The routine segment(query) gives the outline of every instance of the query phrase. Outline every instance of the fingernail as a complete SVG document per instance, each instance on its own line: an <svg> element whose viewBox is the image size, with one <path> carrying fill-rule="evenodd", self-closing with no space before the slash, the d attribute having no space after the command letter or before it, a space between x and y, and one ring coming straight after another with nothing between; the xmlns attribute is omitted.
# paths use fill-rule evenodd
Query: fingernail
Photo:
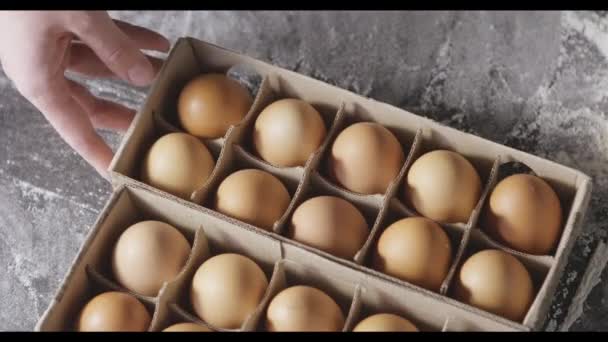
<svg viewBox="0 0 608 342"><path fill-rule="evenodd" d="M138 86L145 86L150 84L153 80L155 75L154 70L151 64L146 61L146 62L136 64L129 70L128 74L130 81L134 84Z"/></svg>

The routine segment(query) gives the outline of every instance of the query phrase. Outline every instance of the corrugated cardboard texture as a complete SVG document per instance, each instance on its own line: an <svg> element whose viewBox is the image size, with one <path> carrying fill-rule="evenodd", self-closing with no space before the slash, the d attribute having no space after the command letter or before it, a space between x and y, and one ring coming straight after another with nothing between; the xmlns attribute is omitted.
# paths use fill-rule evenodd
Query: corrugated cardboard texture
<svg viewBox="0 0 608 342"><path fill-rule="evenodd" d="M435 329L491 329L495 324L521 330L540 328L569 252L578 234L591 189L590 179L580 172L541 158L450 128L395 107L369 99L313 79L195 39L185 38L179 40L160 72L145 104L127 133L110 168L115 187L127 184L136 185L168 198L174 203L200 211L211 205L215 190L226 176L239 169L252 167L267 171L279 178L289 189L292 200L283 217L276 222L271 232L247 224L216 213L220 221L244 228L266 238L274 239L303 253L308 253L350 270L377 280L377 289L394 287L421 295L417 307L427 308L429 315L444 305L460 313L427 324ZM413 162L423 154L436 149L447 149L460 153L473 163L484 184L483 194L467 222L442 225L451 239L454 253L451 267L438 294L376 271L369 267L369 257L379 236L387 225L399 218L419 215L403 201L404 178ZM258 88L253 105L243 121L229 130L225 137L205 142L216 159L216 167L206 184L193 193L190 202L162 192L138 181L140 164L148 148L162 134L180 129L175 123L177 94L187 81L202 72L227 72L233 68L242 66L254 70L264 79ZM564 212L565 224L559 244L550 256L534 256L512 250L490 239L480 227L479 219L489 194L500 179L509 172L512 162L519 162L550 183L559 195ZM523 262L533 277L537 294L523 322L513 322L458 302L449 297L453 279L461 265L472 252L487 248L498 248L510 253ZM327 152L338 133L350 124L361 121L379 122L393 132L400 142L407 157L397 177L384 194L363 195L350 192L335 184L327 171ZM324 143L304 167L277 168L259 159L251 149L250 132L254 121L265 106L278 98L293 97L307 101L320 111L328 128L328 135ZM363 212L371 229L367 241L352 260L344 260L288 239L284 235L292 213L304 200L319 194L331 194L347 199ZM473 323L466 319L476 317Z"/></svg>

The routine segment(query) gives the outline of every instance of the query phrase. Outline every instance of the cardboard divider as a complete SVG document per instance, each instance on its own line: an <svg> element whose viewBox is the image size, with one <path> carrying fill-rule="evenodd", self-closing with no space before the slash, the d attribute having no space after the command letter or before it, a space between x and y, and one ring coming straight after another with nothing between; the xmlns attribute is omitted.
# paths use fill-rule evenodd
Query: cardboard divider
<svg viewBox="0 0 608 342"><path fill-rule="evenodd" d="M486 199L490 188L495 181L498 170L499 163L498 158L494 162L491 170L485 183L480 197L466 225L459 223L446 225L460 229L464 229L462 236L452 263L445 279L440 288L440 294L447 295L453 279L465 253L472 233L473 228L477 221Z"/></svg>
<svg viewBox="0 0 608 342"><path fill-rule="evenodd" d="M87 265L85 269L89 278L93 280L94 283L107 289L113 291L122 292L127 293L137 298L141 301L149 304L154 306L157 300L157 297L153 297L142 295L134 291L129 290L117 282L99 272L94 266Z"/></svg>
<svg viewBox="0 0 608 342"><path fill-rule="evenodd" d="M464 231L462 231L460 238L457 244L452 246L456 246L456 250L453 257L452 261L445 278L441 285L439 293L446 296L448 292L453 279L456 273L464 255L470 239L471 231L470 227L466 226ZM446 227L450 227L454 230L454 227L460 227L453 225L445 225Z"/></svg>
<svg viewBox="0 0 608 342"><path fill-rule="evenodd" d="M363 245L354 257L354 262L360 265L364 264L368 258L370 250L377 239L379 232L381 228L381 224L386 214L389 211L390 201L396 191L401 179L412 163L413 157L418 149L421 131L417 130L415 134L410 148L406 156L405 162L396 178L389 186L384 196L372 196L355 193L344 189L331 182L317 171L315 175L319 183L328 191L338 194L354 203L358 203L362 206L372 207L373 206L378 208L378 212L371 226L370 233ZM344 119L340 118L336 125L332 140L327 140L327 148L329 148L329 143L335 139L340 127L344 128ZM408 133L401 132L401 139L408 139Z"/></svg>
<svg viewBox="0 0 608 342"><path fill-rule="evenodd" d="M261 316L255 330L261 331L265 331L266 317L266 312L270 303L274 297L282 291L290 287L298 285L311 286L323 291L335 301L341 309L345 322L343 332L346 327L346 323L349 319L357 286L354 284L343 280L339 278L306 266L292 260L284 259L278 262L275 268L272 287L270 289L268 299L264 304L260 312Z"/></svg>
<svg viewBox="0 0 608 342"><path fill-rule="evenodd" d="M481 195L471 215L467 224L468 227L475 227L477 226L484 207L485 207L488 197L491 191L497 182L500 171L500 161L501 159L499 155L494 161L492 168L489 174L488 178L483 187Z"/></svg>
<svg viewBox="0 0 608 342"><path fill-rule="evenodd" d="M402 186L403 179L409 170L412 164L420 155L421 146L422 142L423 130L419 128L416 132L410 149L408 154L407 154L405 162L397 176L389 186L386 193L385 197L383 201L383 205L390 205L390 202L394 200L395 196L399 194ZM416 215L415 211L408 209L406 205L402 205L403 209L409 213L413 216Z"/></svg>
<svg viewBox="0 0 608 342"><path fill-rule="evenodd" d="M422 216L410 208L409 208L396 198L393 198L387 197L387 204L386 206L391 210L404 216L413 217L418 216ZM463 225L454 224L454 226L460 226L462 227Z"/></svg>
<svg viewBox="0 0 608 342"><path fill-rule="evenodd" d="M351 305L349 309L348 314L346 317L344 327L342 330L344 332L350 332L357 323L357 317L361 310L362 306L361 293L364 289L360 284L356 284L353 295Z"/></svg>
<svg viewBox="0 0 608 342"><path fill-rule="evenodd" d="M445 320L441 330L441 332L449 332L451 331L450 322L451 324L449 316Z"/></svg>
<svg viewBox="0 0 608 342"><path fill-rule="evenodd" d="M179 297L179 292L182 287L185 280L192 276L195 271L195 267L210 257L210 250L208 241L202 228L196 230L190 255L184 267L175 279L165 284L159 293L157 301L157 315L156 319L153 323L151 329L157 329L159 325L165 322L169 313L167 307L168 309L169 304Z"/></svg>
<svg viewBox="0 0 608 342"><path fill-rule="evenodd" d="M525 253L520 252L516 250L509 248L493 240L477 228L473 228L471 233L472 239L485 246L488 248L499 249L525 260L532 265L534 269L544 270L548 270L554 263L554 259L552 256L542 255L533 255Z"/></svg>
<svg viewBox="0 0 608 342"><path fill-rule="evenodd" d="M159 309L159 314L156 315L157 319L154 321L149 330L151 332L161 332L165 329L175 324L184 323L192 323L200 325L214 331L212 328L199 320L193 319L190 314L185 313L178 307L172 304L168 304L166 305L158 305ZM162 310L162 314L160 313Z"/></svg>

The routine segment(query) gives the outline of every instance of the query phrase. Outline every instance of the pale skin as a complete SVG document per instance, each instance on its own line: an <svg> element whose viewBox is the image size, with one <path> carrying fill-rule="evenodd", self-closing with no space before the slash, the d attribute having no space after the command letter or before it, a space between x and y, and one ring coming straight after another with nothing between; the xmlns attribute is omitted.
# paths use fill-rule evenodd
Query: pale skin
<svg viewBox="0 0 608 342"><path fill-rule="evenodd" d="M113 156L112 150L98 134L96 129L107 129L123 132L127 129L134 116L134 111L119 104L95 97L87 88L65 77L67 70L87 77L104 78L119 78L135 86L147 86L151 84L163 60L145 55L142 50L168 52L171 43L161 35L150 30L113 19L105 11L0 11L0 62L5 73L12 80L19 92L41 112L65 141L105 178L108 179L107 169Z"/></svg>

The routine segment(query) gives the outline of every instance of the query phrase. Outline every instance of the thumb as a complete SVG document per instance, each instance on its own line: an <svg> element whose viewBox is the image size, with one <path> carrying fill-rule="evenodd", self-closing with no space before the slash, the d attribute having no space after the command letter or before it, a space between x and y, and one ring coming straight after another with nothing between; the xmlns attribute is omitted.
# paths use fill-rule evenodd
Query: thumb
<svg viewBox="0 0 608 342"><path fill-rule="evenodd" d="M137 86L145 86L150 84L153 80L155 76L155 71L152 65L143 53L139 49L136 43L120 30L106 12L79 12L69 18L68 27L79 39L89 46L105 65L113 72L121 78Z"/></svg>

